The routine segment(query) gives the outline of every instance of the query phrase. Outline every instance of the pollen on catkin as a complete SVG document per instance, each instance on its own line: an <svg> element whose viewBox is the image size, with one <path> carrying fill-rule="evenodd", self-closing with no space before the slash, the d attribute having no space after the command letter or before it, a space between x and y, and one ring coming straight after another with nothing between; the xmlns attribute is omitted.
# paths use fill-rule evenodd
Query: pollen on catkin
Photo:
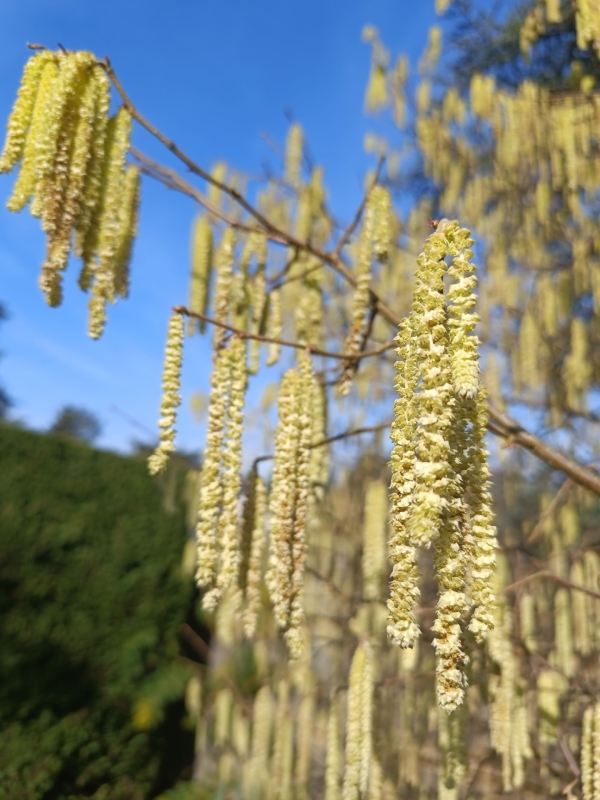
<svg viewBox="0 0 600 800"><path fill-rule="evenodd" d="M225 590L231 587L237 588L240 563L240 544L238 532L238 501L241 488L242 442L245 396L247 385L246 358L246 347L244 341L236 337L229 343L229 355L231 380L227 413L227 424L222 455L221 480L222 484L221 509L218 524L218 530L221 542L220 566L214 587L203 596L203 606L207 609L214 609L222 597Z"/></svg>
<svg viewBox="0 0 600 800"><path fill-rule="evenodd" d="M183 315L173 312L170 318L168 329L164 361L159 426L159 443L155 451L148 459L149 472L154 475L160 473L166 468L170 455L175 449L174 441L176 434L175 427L177 415L177 409L181 401L179 393L183 355L183 338L184 324Z"/></svg>
<svg viewBox="0 0 600 800"><path fill-rule="evenodd" d="M366 204L363 223L359 241L355 275L356 285L353 295L349 329L344 344L344 352L352 355L357 354L361 345L361 339L370 298L370 289L372 278L371 265L374 249L374 237L377 215L381 205L378 200L377 186L370 191ZM350 391L352 378L356 370L357 363L354 359L345 363L339 386L339 394L345 397Z"/></svg>
<svg viewBox="0 0 600 800"><path fill-rule="evenodd" d="M301 182L301 173L303 150L303 134L302 127L297 123L292 123L289 130L286 143L284 176L286 181L295 189L299 189Z"/></svg>
<svg viewBox="0 0 600 800"><path fill-rule="evenodd" d="M280 339L283 331L283 319L280 289L273 289L268 296L268 310L266 330L266 334L269 338L276 339ZM268 366L273 366L278 362L281 352L281 345L276 342L269 342L268 346L266 364Z"/></svg>
<svg viewBox="0 0 600 800"><path fill-rule="evenodd" d="M55 55L49 51L45 50L32 56L28 61L24 69L17 97L7 123L7 132L2 153L0 157L0 173L5 173L10 171L22 157L31 123L42 75L47 64L55 59Z"/></svg>
<svg viewBox="0 0 600 800"><path fill-rule="evenodd" d="M387 488L383 481L370 481L367 486L365 500L365 514L363 528L363 552L362 557L363 593L365 600L380 600L382 583L386 562L386 536L388 515L387 500Z"/></svg>
<svg viewBox="0 0 600 800"><path fill-rule="evenodd" d="M418 594L417 547L433 547L439 594L434 643L437 653L437 688L439 705L450 713L462 703L466 684L464 669L468 661L463 642L463 626L470 603L474 608L469 627L479 641L493 625L494 600L491 583L495 561L496 539L489 491L490 475L484 441L487 422L487 399L480 381L476 337L471 334L477 318L472 312L474 301L470 233L455 222L441 220L418 259L412 310L399 331L395 384L398 394L391 434L394 447L392 453L391 513L394 530L390 550L393 567L390 591L388 633L392 641L404 647L411 647L419 633L413 610ZM453 280L445 298L444 279L447 272ZM454 259L448 270L445 259L448 255Z"/></svg>
<svg viewBox="0 0 600 800"><path fill-rule="evenodd" d="M217 531L222 495L221 470L222 450L226 426L226 418L231 387L231 363L230 350L226 348L216 353L211 380L211 387L208 412L207 433L201 477L201 483L196 534L198 549L198 562L196 576L196 581L200 589L211 589L214 583L218 556L217 541Z"/></svg>
<svg viewBox="0 0 600 800"><path fill-rule="evenodd" d="M261 599L260 590L262 571L262 560L266 539L267 489L264 481L259 474L255 464L248 478L242 525L240 550L241 554L240 577L240 588L244 596L245 606L243 613L244 632L247 638L251 639L255 634Z"/></svg>
<svg viewBox="0 0 600 800"><path fill-rule="evenodd" d="M225 323L229 314L235 252L235 230L230 227L225 230L215 256L216 284L213 305L213 316L217 321ZM225 341L226 330L216 325L213 332L213 348L216 353Z"/></svg>
<svg viewBox="0 0 600 800"><path fill-rule="evenodd" d="M284 630L290 656L295 661L301 653L303 644L302 627L304 616L302 597L306 556L306 531L310 486L311 405L314 377L310 356L302 355L298 369L291 369L285 374L281 385L278 406L278 423L275 442L275 454L270 502L271 524L269 563L266 579L277 625Z"/></svg>
<svg viewBox="0 0 600 800"><path fill-rule="evenodd" d="M208 219L205 215L199 215L194 222L191 246L191 276L189 294L189 306L191 311L206 315L209 302L209 293L212 264L212 251L213 247L212 234L212 228ZM187 331L188 335L192 334L198 329L203 334L206 326L204 321L190 318Z"/></svg>
<svg viewBox="0 0 600 800"><path fill-rule="evenodd" d="M350 670L348 694L346 728L346 758L342 794L343 800L357 800L361 797L365 797L368 789L372 754L372 703L373 679L370 647L366 642L358 646L354 654Z"/></svg>
<svg viewBox="0 0 600 800"><path fill-rule="evenodd" d="M339 784L340 764L339 727L339 698L335 694L331 700L329 710L327 728L326 751L325 788L325 800L340 800L340 788Z"/></svg>

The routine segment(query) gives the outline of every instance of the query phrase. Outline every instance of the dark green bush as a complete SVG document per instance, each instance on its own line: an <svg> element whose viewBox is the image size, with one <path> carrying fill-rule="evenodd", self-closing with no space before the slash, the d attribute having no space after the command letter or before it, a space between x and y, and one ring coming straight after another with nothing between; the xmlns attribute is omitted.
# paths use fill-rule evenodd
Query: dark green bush
<svg viewBox="0 0 600 800"><path fill-rule="evenodd" d="M171 504L172 513L166 513L157 483L147 475L145 460L96 451L77 441L0 426L0 719L0 800L71 800L84 797L141 800L173 783L182 767L192 760L192 734L182 731L183 704L171 705L190 670L178 657L177 631L191 602L191 584L181 576L179 567L185 538L185 511L181 503ZM134 724L136 702L158 693L150 719Z"/></svg>

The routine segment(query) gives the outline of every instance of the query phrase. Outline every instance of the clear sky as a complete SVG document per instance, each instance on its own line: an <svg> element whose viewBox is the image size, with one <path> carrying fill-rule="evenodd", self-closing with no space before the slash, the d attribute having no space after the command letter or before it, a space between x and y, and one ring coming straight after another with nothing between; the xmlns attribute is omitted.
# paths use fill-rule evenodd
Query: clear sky
<svg viewBox="0 0 600 800"><path fill-rule="evenodd" d="M4 0L0 5L0 119L7 119L31 42L91 51L108 56L139 111L206 168L219 159L255 175L266 161L277 161L260 136L264 131L281 143L288 129L283 109L289 109L304 126L311 154L324 166L331 205L338 219L349 219L360 198L364 174L370 163L363 150L363 136L373 125L361 112L371 50L359 39L364 24L375 24L393 53L406 52L414 65L425 44L428 27L436 21L432 0L419 3L397 0L307 0L301 2L222 0L215 2L176 0ZM127 417L154 432L156 424L165 333L170 307L187 301L189 231L195 212L192 202L146 180L143 184L140 231L133 257L131 298L109 308L108 326L102 339L95 343L86 337L87 298L76 285L79 264L71 263L65 282L65 301L60 309L48 309L36 284L45 246L38 222L25 212L15 216L3 208L16 176L0 176L0 300L11 315L0 329L0 379L15 402L13 414L34 429L47 428L60 407L68 403L83 406L97 414L104 426L100 446L125 451L133 437L149 440ZM204 342L186 340L186 357L178 441L183 450L201 448L205 433L190 411L190 393L207 390L211 357ZM134 145L164 162L175 164L143 131L134 130Z"/></svg>

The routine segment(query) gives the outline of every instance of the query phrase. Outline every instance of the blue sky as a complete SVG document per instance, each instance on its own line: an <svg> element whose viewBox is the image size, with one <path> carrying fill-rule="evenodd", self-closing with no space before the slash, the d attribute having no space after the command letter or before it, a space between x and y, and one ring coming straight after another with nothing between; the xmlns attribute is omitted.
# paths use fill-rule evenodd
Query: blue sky
<svg viewBox="0 0 600 800"><path fill-rule="evenodd" d="M363 150L363 136L374 124L361 113L371 51L359 40L363 24L375 24L392 52L408 52L414 65L425 44L428 27L436 21L432 2L416 3L405 0L305 0L293 3L271 0L207 2L136 0L3 0L0 11L0 118L7 119L31 42L93 51L99 56L108 55L124 86L141 112L206 168L218 159L256 175L264 162L277 163L261 137L261 132L283 142L288 127L283 111L289 108L305 129L311 153L324 167L331 205L338 218L348 220L360 199L364 173L371 163ZM45 246L38 222L27 213L11 214L3 207L15 178L13 174L0 177L0 299L11 316L0 328L0 379L16 403L13 414L33 428L45 429L65 403L83 406L96 413L105 427L99 446L126 451L132 438L150 438L129 419L154 432L160 398L160 378L165 333L170 307L187 300L189 231L196 210L190 201L146 180L143 186L140 231L133 259L131 298L110 308L105 336L97 343L86 338L86 298L76 286L78 263L71 263L65 284L65 301L60 309L48 309L36 284ZM203 341L187 340L178 443L184 449L200 449L205 433L191 413L189 399L192 391L207 391L211 356ZM164 162L175 164L143 131L134 130L134 145Z"/></svg>

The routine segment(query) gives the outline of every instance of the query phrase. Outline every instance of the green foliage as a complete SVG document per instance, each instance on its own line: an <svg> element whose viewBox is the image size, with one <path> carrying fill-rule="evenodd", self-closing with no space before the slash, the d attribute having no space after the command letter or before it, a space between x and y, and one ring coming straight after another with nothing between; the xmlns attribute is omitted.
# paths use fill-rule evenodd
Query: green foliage
<svg viewBox="0 0 600 800"><path fill-rule="evenodd" d="M171 702L180 696L191 670L177 662L176 634L190 601L191 586L181 578L179 566L185 535L184 509L180 503L167 515L156 483L148 476L145 461L92 450L81 443L58 436L44 436L4 426L0 428L0 635L3 645L0 654L0 799L5 800L48 798L63 800L85 797L142 800L165 785L165 757L170 758L171 784L192 756L191 735L183 733ZM151 703L155 717L140 725L139 706L145 700ZM167 753L167 746L179 748L177 757Z"/></svg>

